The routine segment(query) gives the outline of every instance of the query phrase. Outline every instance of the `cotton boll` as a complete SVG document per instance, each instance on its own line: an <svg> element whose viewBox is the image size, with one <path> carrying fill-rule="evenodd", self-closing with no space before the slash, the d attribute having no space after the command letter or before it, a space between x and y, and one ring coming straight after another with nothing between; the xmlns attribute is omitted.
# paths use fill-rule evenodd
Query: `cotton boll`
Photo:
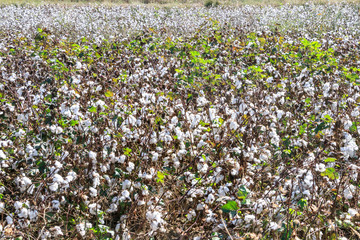
<svg viewBox="0 0 360 240"><path fill-rule="evenodd" d="M231 130L235 130L240 126L236 123L238 122L232 121L230 123L230 128Z"/></svg>
<svg viewBox="0 0 360 240"><path fill-rule="evenodd" d="M316 164L315 167L315 171L322 172L324 172L326 170L326 166L324 164L320 163L321 164Z"/></svg>
<svg viewBox="0 0 360 240"><path fill-rule="evenodd" d="M197 100L197 105L200 107L205 106L209 101L204 97L198 97Z"/></svg>
<svg viewBox="0 0 360 240"><path fill-rule="evenodd" d="M13 135L16 137L21 137L27 133L22 129L18 129L20 130Z"/></svg>
<svg viewBox="0 0 360 240"><path fill-rule="evenodd" d="M136 118L132 115L130 115L128 119L128 123L131 125L135 125L136 122Z"/></svg>
<svg viewBox="0 0 360 240"><path fill-rule="evenodd" d="M198 211L204 210L205 204L201 203L199 203L196 208L197 212Z"/></svg>
<svg viewBox="0 0 360 240"><path fill-rule="evenodd" d="M152 159L152 161L157 161L159 157L159 154L157 152L153 152L152 156L153 154Z"/></svg>
<svg viewBox="0 0 360 240"><path fill-rule="evenodd" d="M98 85L95 90L95 92L98 92L102 90L104 88L100 85Z"/></svg>
<svg viewBox="0 0 360 240"><path fill-rule="evenodd" d="M205 202L208 203L212 204L215 200L215 196L213 194L209 194L207 197Z"/></svg>
<svg viewBox="0 0 360 240"><path fill-rule="evenodd" d="M130 192L127 190L123 190L121 194L120 200L122 201L129 200L130 200Z"/></svg>
<svg viewBox="0 0 360 240"><path fill-rule="evenodd" d="M233 176L237 176L239 173L239 169L233 168L231 170L231 175Z"/></svg>
<svg viewBox="0 0 360 240"><path fill-rule="evenodd" d="M177 125L178 121L178 119L175 115L171 120L171 124L176 125Z"/></svg>
<svg viewBox="0 0 360 240"><path fill-rule="evenodd" d="M23 207L23 203L19 201L16 201L14 204L15 209L18 210L22 208Z"/></svg>
<svg viewBox="0 0 360 240"><path fill-rule="evenodd" d="M66 177L66 181L69 183L74 180L76 179L77 175L75 172L71 171L70 171Z"/></svg>
<svg viewBox="0 0 360 240"><path fill-rule="evenodd" d="M0 159L7 159L6 155L5 154L1 149L0 151Z"/></svg>
<svg viewBox="0 0 360 240"><path fill-rule="evenodd" d="M121 155L117 160L118 163L124 163L126 159L126 156L125 155Z"/></svg>
<svg viewBox="0 0 360 240"><path fill-rule="evenodd" d="M358 117L360 114L360 113L359 109L356 109L352 111L351 114L352 117Z"/></svg>
<svg viewBox="0 0 360 240"><path fill-rule="evenodd" d="M30 222L31 221L36 221L37 220L38 212L37 210L30 210L29 215Z"/></svg>
<svg viewBox="0 0 360 240"><path fill-rule="evenodd" d="M27 218L29 214L29 213L28 209L24 208L21 208L20 213L18 213L18 217L23 218Z"/></svg>
<svg viewBox="0 0 360 240"><path fill-rule="evenodd" d="M277 113L277 119L279 119L280 120L285 113L284 111L280 110L278 110Z"/></svg>
<svg viewBox="0 0 360 240"><path fill-rule="evenodd" d="M345 130L349 130L349 128L353 125L352 121L348 120L347 119L344 123L344 128Z"/></svg>
<svg viewBox="0 0 360 240"><path fill-rule="evenodd" d="M216 220L215 216L216 218L216 216L211 209L209 209L207 214L206 217L205 221L208 222L215 222Z"/></svg>
<svg viewBox="0 0 360 240"><path fill-rule="evenodd" d="M3 213L5 208L5 203L4 202L0 202L0 213Z"/></svg>
<svg viewBox="0 0 360 240"><path fill-rule="evenodd" d="M31 179L30 179L27 177L22 177L20 181L19 182L21 187L20 188L20 192L24 192L25 190L29 188L29 187L32 183Z"/></svg>
<svg viewBox="0 0 360 240"><path fill-rule="evenodd" d="M57 200L53 200L52 203L52 209L57 210L59 210L60 204L61 203Z"/></svg>
<svg viewBox="0 0 360 240"><path fill-rule="evenodd" d="M358 211L356 209L350 208L349 207L348 212L351 216L352 217L353 217L358 214Z"/></svg>
<svg viewBox="0 0 360 240"><path fill-rule="evenodd" d="M264 209L265 207L266 209L267 204L265 200L264 199L261 199L257 200L257 201L254 206L254 209L256 209L256 214L260 214Z"/></svg>
<svg viewBox="0 0 360 240"><path fill-rule="evenodd" d="M81 62L77 61L75 66L77 70L78 69L81 69L82 67L82 66Z"/></svg>
<svg viewBox="0 0 360 240"><path fill-rule="evenodd" d="M130 180L127 179L123 181L122 185L122 189L125 189L130 188L130 187L132 183Z"/></svg>
<svg viewBox="0 0 360 240"><path fill-rule="evenodd" d="M9 225L13 224L13 218L12 217L8 215L6 218L7 224Z"/></svg>
<svg viewBox="0 0 360 240"><path fill-rule="evenodd" d="M63 231L62 233L61 227L57 226L56 226L52 228L50 228L50 229L52 233L53 236L56 237L63 236Z"/></svg>
<svg viewBox="0 0 360 240"><path fill-rule="evenodd" d="M196 216L196 212L192 209L190 210L189 211L189 212L186 217L187 217L188 221L190 221Z"/></svg>
<svg viewBox="0 0 360 240"><path fill-rule="evenodd" d="M83 223L79 223L81 224L76 225L76 228L80 235L84 237L86 233L85 226Z"/></svg>
<svg viewBox="0 0 360 240"><path fill-rule="evenodd" d="M63 129L61 127L54 125L50 126L49 128L52 133L59 134L63 132Z"/></svg>
<svg viewBox="0 0 360 240"><path fill-rule="evenodd" d="M90 151L89 154L89 158L92 160L96 160L97 153L92 151Z"/></svg>
<svg viewBox="0 0 360 240"><path fill-rule="evenodd" d="M57 174L56 173L53 177L53 181L59 183L63 183L64 181L63 177L61 175Z"/></svg>
<svg viewBox="0 0 360 240"><path fill-rule="evenodd" d="M55 182L49 185L49 189L54 192L58 190L58 186L59 187L57 182Z"/></svg>
<svg viewBox="0 0 360 240"><path fill-rule="evenodd" d="M275 231L279 229L281 227L275 222L270 222L269 229L272 229L270 230Z"/></svg>
<svg viewBox="0 0 360 240"><path fill-rule="evenodd" d="M344 146L340 148L341 152L345 155L344 156L345 159L352 158L356 157L356 153L358 150L359 149L355 141L351 136L351 135L346 133L345 136L346 140L345 138Z"/></svg>
<svg viewBox="0 0 360 240"><path fill-rule="evenodd" d="M97 215L98 211L102 208L101 207L99 204L93 203L88 205L90 214L95 215Z"/></svg>
<svg viewBox="0 0 360 240"><path fill-rule="evenodd" d="M197 146L197 148L202 148L203 146L207 146L207 143L202 140L200 140Z"/></svg>
<svg viewBox="0 0 360 240"><path fill-rule="evenodd" d="M122 236L122 240L131 240L131 237L130 232L129 234L126 230L125 232L123 232ZM119 240L120 240L120 238L119 236L116 237L119 237Z"/></svg>
<svg viewBox="0 0 360 240"><path fill-rule="evenodd" d="M97 195L97 190L95 188L91 187L89 189L91 198L92 197L96 197Z"/></svg>
<svg viewBox="0 0 360 240"><path fill-rule="evenodd" d="M246 215L244 219L246 223L251 223L249 222L255 221L255 216L253 215Z"/></svg>
<svg viewBox="0 0 360 240"><path fill-rule="evenodd" d="M348 199L352 199L353 197L353 192L355 192L355 187L352 185L348 186L350 187L345 188L344 193L343 191L344 198Z"/></svg>
<svg viewBox="0 0 360 240"><path fill-rule="evenodd" d="M129 162L128 165L129 166L125 169L130 173L134 170L135 166L136 165L132 162Z"/></svg>

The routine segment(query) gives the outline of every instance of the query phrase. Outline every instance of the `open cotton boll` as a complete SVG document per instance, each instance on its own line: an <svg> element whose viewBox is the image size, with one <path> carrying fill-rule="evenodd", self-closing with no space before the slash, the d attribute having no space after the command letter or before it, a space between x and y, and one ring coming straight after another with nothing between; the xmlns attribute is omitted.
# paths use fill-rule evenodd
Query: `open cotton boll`
<svg viewBox="0 0 360 240"><path fill-rule="evenodd" d="M19 201L16 201L14 204L15 209L18 210L22 208L23 207L23 203Z"/></svg>
<svg viewBox="0 0 360 240"><path fill-rule="evenodd" d="M31 221L36 221L38 216L38 211L36 210L30 210L29 215L30 222Z"/></svg>
<svg viewBox="0 0 360 240"><path fill-rule="evenodd" d="M275 231L279 229L280 228L279 224L278 224L275 222L270 222L269 229L272 229L270 230Z"/></svg>
<svg viewBox="0 0 360 240"><path fill-rule="evenodd" d="M135 125L136 121L136 118L132 115L131 114L128 118L128 123L131 125Z"/></svg>
<svg viewBox="0 0 360 240"><path fill-rule="evenodd" d="M159 154L157 152L153 152L152 154L153 156L152 157L152 161L157 161L159 157Z"/></svg>
<svg viewBox="0 0 360 240"><path fill-rule="evenodd" d="M95 215L97 215L98 211L102 210L101 209L101 206L99 204L93 203L88 205L90 214Z"/></svg>
<svg viewBox="0 0 360 240"><path fill-rule="evenodd" d="M120 163L124 163L126 160L126 155L122 155L118 158L117 158L116 162Z"/></svg>
<svg viewBox="0 0 360 240"><path fill-rule="evenodd" d="M64 181L63 177L62 176L58 174L54 174L53 179L53 181L59 183L63 183Z"/></svg>
<svg viewBox="0 0 360 240"><path fill-rule="evenodd" d="M131 200L130 196L130 192L127 190L123 190L121 194L120 200L122 201Z"/></svg>
<svg viewBox="0 0 360 240"><path fill-rule="evenodd" d="M13 135L16 137L21 137L27 133L22 129L18 129L20 130Z"/></svg>
<svg viewBox="0 0 360 240"><path fill-rule="evenodd" d="M91 228L92 228L92 224L90 223L82 223L84 222L77 224L76 227L77 230L82 237L84 237L85 236L87 231Z"/></svg>
<svg viewBox="0 0 360 240"><path fill-rule="evenodd" d="M68 171L68 174L65 179L67 179L65 180L69 183L76 179L77 175L74 171L70 171L69 173Z"/></svg>
<svg viewBox="0 0 360 240"><path fill-rule="evenodd" d="M49 128L52 133L59 134L63 132L63 129L59 126L53 125L49 127Z"/></svg>
<svg viewBox="0 0 360 240"><path fill-rule="evenodd" d="M348 120L347 119L344 123L344 128L345 130L349 130L349 128L353 125L352 121Z"/></svg>
<svg viewBox="0 0 360 240"><path fill-rule="evenodd" d="M171 124L176 125L177 125L178 122L178 118L175 116L171 118Z"/></svg>
<svg viewBox="0 0 360 240"><path fill-rule="evenodd" d="M1 149L0 151L0 159L7 159L6 155L5 154Z"/></svg>
<svg viewBox="0 0 360 240"><path fill-rule="evenodd" d="M95 188L91 187L89 188L90 196L92 197L96 197L97 195L97 190Z"/></svg>
<svg viewBox="0 0 360 240"><path fill-rule="evenodd" d="M345 188L343 193L344 197L344 198L348 199L352 199L354 195L352 194L356 192L356 188L352 185L351 185L349 186L346 188Z"/></svg>
<svg viewBox="0 0 360 240"><path fill-rule="evenodd" d="M236 130L239 126L239 124L234 120L233 119L230 123L230 126L229 126L231 130Z"/></svg>
<svg viewBox="0 0 360 240"><path fill-rule="evenodd" d="M63 236L63 233L60 226L56 226L51 228L50 227L50 231L51 231L53 236L56 237Z"/></svg>
<svg viewBox="0 0 360 240"><path fill-rule="evenodd" d="M351 216L352 217L353 217L358 214L358 211L356 209L350 208L349 207L348 212Z"/></svg>
<svg viewBox="0 0 360 240"><path fill-rule="evenodd" d="M204 97L198 97L197 100L197 105L200 107L205 106L209 101Z"/></svg>
<svg viewBox="0 0 360 240"><path fill-rule="evenodd" d="M29 214L29 210L25 208L21 208L19 214L18 212L18 217L23 218L27 218Z"/></svg>
<svg viewBox="0 0 360 240"><path fill-rule="evenodd" d="M322 172L326 171L326 167L325 164L321 163L320 164L316 164L315 167L315 171Z"/></svg>
<svg viewBox="0 0 360 240"><path fill-rule="evenodd" d="M8 225L9 225L13 224L13 218L12 217L8 215L7 217L6 215L6 221Z"/></svg>
<svg viewBox="0 0 360 240"><path fill-rule="evenodd" d="M96 160L97 153L92 151L90 151L89 154L89 158L92 160Z"/></svg>
<svg viewBox="0 0 360 240"><path fill-rule="evenodd" d="M4 202L0 202L0 213L3 213L5 209L5 203Z"/></svg>
<svg viewBox="0 0 360 240"><path fill-rule="evenodd" d="M122 185L122 189L125 189L130 188L130 187L132 183L130 180L127 179L123 181Z"/></svg>
<svg viewBox="0 0 360 240"><path fill-rule="evenodd" d="M128 167L126 169L130 174L135 168L135 164L132 162L128 162Z"/></svg>
<svg viewBox="0 0 360 240"><path fill-rule="evenodd" d="M255 221L255 216L250 214L248 215L246 215L244 219L246 223L250 223L254 221Z"/></svg>
<svg viewBox="0 0 360 240"><path fill-rule="evenodd" d="M60 206L60 202L57 200L53 200L52 203L52 209L57 210L58 210Z"/></svg>
<svg viewBox="0 0 360 240"><path fill-rule="evenodd" d="M57 182L55 182L49 185L49 189L54 192L58 190L59 186Z"/></svg>

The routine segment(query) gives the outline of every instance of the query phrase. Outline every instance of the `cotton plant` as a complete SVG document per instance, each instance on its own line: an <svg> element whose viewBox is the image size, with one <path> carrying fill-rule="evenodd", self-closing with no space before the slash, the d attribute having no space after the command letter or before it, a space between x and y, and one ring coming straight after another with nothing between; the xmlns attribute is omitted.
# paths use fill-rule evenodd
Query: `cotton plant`
<svg viewBox="0 0 360 240"><path fill-rule="evenodd" d="M107 232L115 239L179 236L195 239L208 239L215 230L218 237L254 237L284 236L286 227L306 238L298 226L298 221L308 230L308 234L318 233L324 237L326 227L332 232L341 228L340 234L349 234L341 224L355 225L359 210L356 202L358 173L359 91L357 74L358 18L355 7L346 4L322 5L307 5L261 8L253 6L214 8L167 9L88 6L60 8L49 5L44 16L44 6L28 7L4 6L0 28L8 34L0 39L0 120L4 129L0 136L0 173L4 180L0 185L0 210L4 215L4 229L38 229L32 233L37 238L69 238L69 231L82 238L101 237ZM311 220L316 208L326 212L342 208L342 214L326 215L330 226L317 226ZM50 210L54 217L48 218L49 227L42 228L40 214ZM68 230L56 219L62 219L69 215ZM19 39L19 49L13 46L13 39ZM18 68L18 59L22 59L23 68ZM44 54L44 48L53 55ZM197 231L203 226L204 232Z"/></svg>

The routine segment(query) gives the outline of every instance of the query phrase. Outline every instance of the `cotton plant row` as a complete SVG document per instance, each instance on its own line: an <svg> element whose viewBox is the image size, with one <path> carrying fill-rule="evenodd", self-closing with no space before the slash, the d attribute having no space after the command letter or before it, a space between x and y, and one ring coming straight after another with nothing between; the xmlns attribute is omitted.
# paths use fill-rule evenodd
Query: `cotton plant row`
<svg viewBox="0 0 360 240"><path fill-rule="evenodd" d="M30 37L36 34L37 28L48 29L58 38L70 38L75 41L84 37L99 42L106 39L127 37L131 33L144 31L150 28L165 32L172 35L181 36L188 34L192 34L199 29L211 27L204 17L209 17L219 21L220 25L225 27L229 22L234 27L248 32L278 28L282 31L304 31L311 37L320 33L337 32L337 37L345 37L351 35L359 35L359 24L358 5L341 4L325 5L315 5L311 3L297 6L287 5L276 7L264 7L246 6L239 8L228 7L210 8L165 8L143 7L106 7L98 5L90 6L69 7L52 5L31 6L1 5L0 22L1 29L4 35Z"/></svg>
<svg viewBox="0 0 360 240"><path fill-rule="evenodd" d="M0 51L0 148L0 187L1 237L32 239L175 239L355 239L360 230L359 199L360 65L357 10L356 6L348 5L315 6L307 5L275 8L256 8L176 9L78 7L72 8L48 7L4 7L1 29L5 32ZM304 16L320 21L333 23L331 32L324 34ZM72 21L73 31L57 26L54 19L60 18ZM270 19L289 20L294 28L286 29L289 25L270 25ZM122 22L129 34L120 33L113 21ZM259 16L249 26L248 18L252 13ZM116 37L103 39L107 31L115 33ZM336 18L325 15L325 11L337 13ZM24 12L30 13L34 16L29 20ZM93 25L88 25L88 18L92 18ZM206 17L206 12L216 17ZM135 25L128 24L136 18Z"/></svg>

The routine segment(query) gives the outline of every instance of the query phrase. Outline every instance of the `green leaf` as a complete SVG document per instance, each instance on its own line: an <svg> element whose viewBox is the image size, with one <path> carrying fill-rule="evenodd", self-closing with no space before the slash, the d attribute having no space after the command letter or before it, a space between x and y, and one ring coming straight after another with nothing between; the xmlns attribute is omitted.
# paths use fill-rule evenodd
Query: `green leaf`
<svg viewBox="0 0 360 240"><path fill-rule="evenodd" d="M221 209L225 212L227 213L232 212L236 212L239 208L236 201L229 201L224 205L223 205Z"/></svg>
<svg viewBox="0 0 360 240"><path fill-rule="evenodd" d="M299 135L301 136L305 131L307 127L307 126L306 122L305 124L301 125L299 131Z"/></svg>
<svg viewBox="0 0 360 240"><path fill-rule="evenodd" d="M224 122L225 121L221 118L219 118L219 122L220 124L218 125L222 126L222 125Z"/></svg>
<svg viewBox="0 0 360 240"><path fill-rule="evenodd" d="M80 122L76 120L71 120L70 123L71 126L74 126L78 124Z"/></svg>
<svg viewBox="0 0 360 240"><path fill-rule="evenodd" d="M124 154L125 155L130 156L130 154L132 151L132 149L128 148L123 148Z"/></svg>
<svg viewBox="0 0 360 240"><path fill-rule="evenodd" d="M304 209L304 206L305 208L308 204L307 200L303 198L301 198L298 202L297 204L300 206L301 211L305 210Z"/></svg>
<svg viewBox="0 0 360 240"><path fill-rule="evenodd" d="M334 162L338 159L334 158L327 158L324 160L327 164L327 162Z"/></svg>
<svg viewBox="0 0 360 240"><path fill-rule="evenodd" d="M332 122L333 119L332 119L330 115L326 114L323 118L324 121L328 123Z"/></svg>
<svg viewBox="0 0 360 240"><path fill-rule="evenodd" d="M159 170L157 173L157 178L159 178L155 181L159 182L164 183L164 179L165 175L161 172Z"/></svg>
<svg viewBox="0 0 360 240"><path fill-rule="evenodd" d="M114 93L111 91L109 90L105 92L105 96L109 98L114 96Z"/></svg>
<svg viewBox="0 0 360 240"><path fill-rule="evenodd" d="M237 193L237 195L238 199L242 200L243 205L244 204L247 203L246 200L246 198L249 193L248 189L245 189L247 188L243 185L241 186L240 187Z"/></svg>
<svg viewBox="0 0 360 240"><path fill-rule="evenodd" d="M357 130L357 125L360 123L358 122L353 122L352 126L348 129L352 132L356 132Z"/></svg>
<svg viewBox="0 0 360 240"><path fill-rule="evenodd" d="M96 113L97 111L96 107L92 106L89 108L89 112Z"/></svg>
<svg viewBox="0 0 360 240"><path fill-rule="evenodd" d="M326 176L333 180L338 178L339 177L338 174L334 168L327 168L326 171L322 172L321 175L322 176Z"/></svg>

